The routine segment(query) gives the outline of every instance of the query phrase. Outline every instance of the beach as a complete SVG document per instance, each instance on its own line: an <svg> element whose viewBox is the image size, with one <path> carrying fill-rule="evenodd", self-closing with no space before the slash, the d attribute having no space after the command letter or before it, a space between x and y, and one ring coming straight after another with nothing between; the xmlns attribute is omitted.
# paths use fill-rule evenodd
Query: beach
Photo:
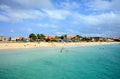
<svg viewBox="0 0 120 79"><path fill-rule="evenodd" d="M62 46L60 47L67 46L84 46L97 45L102 45L106 44L104 45L109 44L115 44L120 42L39 42L41 43L33 42L29 42L27 43L0 43L0 49L17 49L28 48L32 48L45 47L51 47Z"/></svg>

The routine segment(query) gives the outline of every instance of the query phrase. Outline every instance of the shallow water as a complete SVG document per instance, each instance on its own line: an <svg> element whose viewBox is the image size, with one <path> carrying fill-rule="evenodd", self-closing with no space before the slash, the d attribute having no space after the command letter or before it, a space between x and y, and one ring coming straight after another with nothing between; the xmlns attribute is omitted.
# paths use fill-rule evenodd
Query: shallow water
<svg viewBox="0 0 120 79"><path fill-rule="evenodd" d="M116 44L112 45L102 45L94 46L76 47L64 47L62 51L60 53L61 47L51 48L42 48L30 49L12 50L0 50L0 79L120 79L120 44Z"/></svg>

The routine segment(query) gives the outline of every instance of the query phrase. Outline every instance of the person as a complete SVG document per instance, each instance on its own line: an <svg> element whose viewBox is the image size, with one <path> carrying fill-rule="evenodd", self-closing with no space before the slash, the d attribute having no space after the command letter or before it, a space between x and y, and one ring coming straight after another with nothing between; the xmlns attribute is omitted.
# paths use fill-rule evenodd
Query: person
<svg viewBox="0 0 120 79"><path fill-rule="evenodd" d="M64 48L61 48L60 52L62 53L62 52Z"/></svg>
<svg viewBox="0 0 120 79"><path fill-rule="evenodd" d="M40 44L40 40L38 40L38 44Z"/></svg>
<svg viewBox="0 0 120 79"><path fill-rule="evenodd" d="M23 46L26 47L26 45Z"/></svg>

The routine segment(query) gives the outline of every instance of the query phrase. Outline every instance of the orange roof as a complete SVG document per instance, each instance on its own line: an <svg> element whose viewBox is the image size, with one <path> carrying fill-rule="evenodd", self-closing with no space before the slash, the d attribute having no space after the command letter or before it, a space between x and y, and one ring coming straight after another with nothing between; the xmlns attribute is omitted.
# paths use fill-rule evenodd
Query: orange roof
<svg viewBox="0 0 120 79"><path fill-rule="evenodd" d="M55 38L55 36L46 36L46 38L53 39L51 38Z"/></svg>
<svg viewBox="0 0 120 79"><path fill-rule="evenodd" d="M73 35L67 35L67 38L72 38L76 36Z"/></svg>

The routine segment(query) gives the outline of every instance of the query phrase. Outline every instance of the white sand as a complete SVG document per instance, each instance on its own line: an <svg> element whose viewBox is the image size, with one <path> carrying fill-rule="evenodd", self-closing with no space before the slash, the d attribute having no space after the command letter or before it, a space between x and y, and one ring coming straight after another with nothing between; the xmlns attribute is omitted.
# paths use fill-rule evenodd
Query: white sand
<svg viewBox="0 0 120 79"><path fill-rule="evenodd" d="M61 46L84 46L95 45L108 44L113 44L118 43L120 42L68 42L70 43L62 42L49 42L51 43L45 42L38 43L34 42L30 42L28 43L0 43L0 49L16 49L25 48L29 48L42 47L48 47Z"/></svg>

